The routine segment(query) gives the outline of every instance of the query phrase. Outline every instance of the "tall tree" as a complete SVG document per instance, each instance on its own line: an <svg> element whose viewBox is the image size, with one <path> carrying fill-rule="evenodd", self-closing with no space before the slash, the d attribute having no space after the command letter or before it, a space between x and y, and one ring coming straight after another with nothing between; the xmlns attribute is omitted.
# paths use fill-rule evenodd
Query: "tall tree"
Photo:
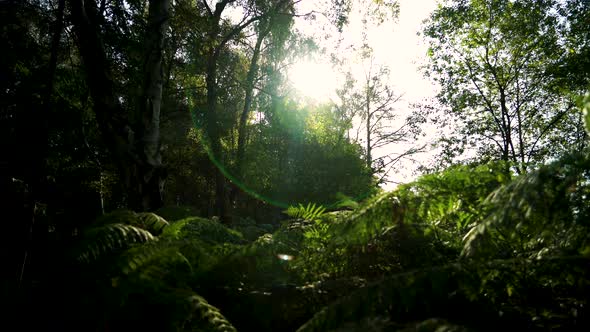
<svg viewBox="0 0 590 332"><path fill-rule="evenodd" d="M223 162L223 154L220 134L218 114L218 67L221 54L226 48L227 44L234 39L247 28L257 22L269 19L271 15L279 13L285 15L289 14L288 5L292 4L292 0L282 0L265 4L265 2L254 2L244 9L245 14L237 24L231 22L231 20L222 18L224 11L236 0L223 0L216 3L214 9L210 7L207 1L203 1L208 14L208 30L205 44L207 60L206 71L206 85L207 91L206 106L202 115L204 127L206 131L210 153L214 159L221 163ZM216 199L216 214L226 219L226 209L227 199L225 177L219 168L215 177ZM254 66L251 70L254 76L257 62L254 62ZM247 114L249 111L249 101L245 105Z"/></svg>
<svg viewBox="0 0 590 332"><path fill-rule="evenodd" d="M474 0L470 1L447 1L431 15L423 32L429 43L429 62L425 70L441 87L438 99L449 118L458 120L461 126L454 134L464 139L457 139L477 148L477 156L511 162L518 173L525 173L528 166L557 155L575 145L581 130L581 122L578 115L570 111L574 104L568 94L551 89L555 78L549 69L559 61L563 53L561 32L567 19L558 15L559 2L552 0L532 1Z"/></svg>
<svg viewBox="0 0 590 332"><path fill-rule="evenodd" d="M372 170L373 174L380 174L380 181L386 181L389 171L401 160L420 151L420 147L412 146L406 149L393 149L398 145L412 141L420 132L419 124L423 122L422 116L412 115L402 118L399 110L394 107L401 100L402 95L395 92L388 82L390 71L388 67L376 64L370 48L365 47L364 62L364 76L362 82L357 82L353 79L351 74L347 74L347 81L338 92L340 101L336 106L342 117L347 119L349 125L348 138L357 143L362 143L364 147L366 167Z"/></svg>
<svg viewBox="0 0 590 332"><path fill-rule="evenodd" d="M115 90L111 62L107 57L102 34L104 18L102 9L98 9L94 0L71 0L70 4L79 50L85 66L88 84L92 98L97 121L106 144L118 164L122 179L126 186L129 207L140 210L154 210L162 205L163 184L166 174L161 161L159 123L163 80L162 67L163 44L168 23L169 9L169 0L150 0L147 22L143 39L143 57L141 91L135 116L127 114Z"/></svg>
<svg viewBox="0 0 590 332"><path fill-rule="evenodd" d="M252 54L251 63L250 63L245 83L245 96L243 108L240 115L238 131L238 141L236 161L236 173L240 175L245 152L246 132L246 128L252 104L254 91L254 85L258 70L258 63L262 47L263 41L270 31L270 26L267 27L263 27L258 33L257 39Z"/></svg>

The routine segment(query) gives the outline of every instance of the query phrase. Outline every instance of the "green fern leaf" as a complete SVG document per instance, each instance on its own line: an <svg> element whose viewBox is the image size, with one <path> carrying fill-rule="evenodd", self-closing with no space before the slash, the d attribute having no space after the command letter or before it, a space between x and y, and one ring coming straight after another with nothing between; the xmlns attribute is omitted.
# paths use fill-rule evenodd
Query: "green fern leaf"
<svg viewBox="0 0 590 332"><path fill-rule="evenodd" d="M415 319L434 317L452 318L446 315L469 310L470 317L465 321L477 326L483 322L494 322L503 319L495 310L490 311L490 297L495 296L504 298L509 297L505 290L511 286L511 295L518 293L522 299L527 299L533 292L547 286L545 281L550 280L564 288L569 282L587 290L590 285L585 281L577 285L575 280L588 280L588 259L581 256L573 257L559 257L537 260L523 259L495 260L483 262L457 263L399 274L378 281L366 287L361 288L339 299L318 312L306 323L296 331L301 332L339 331L349 323L359 322L368 317L388 317L394 322L402 324L415 323ZM532 312L538 309L539 301L531 300L527 304ZM516 322L507 318L503 323L515 329L524 329L511 325ZM575 289L571 296L583 298L579 289ZM517 279L524 272L537 277ZM564 321L573 318L564 316Z"/></svg>
<svg viewBox="0 0 590 332"><path fill-rule="evenodd" d="M80 246L79 253L77 256L78 261L86 263L97 260L106 255L126 249L135 244L148 242L156 239L151 233L143 229L134 226L123 224L110 224L91 229L83 235L83 241Z"/></svg>
<svg viewBox="0 0 590 332"><path fill-rule="evenodd" d="M217 308L211 305L201 296L194 294L186 298L189 304L192 312L191 319L185 324L185 328L190 328L191 331L204 331L227 332L238 332L233 326L220 312Z"/></svg>
<svg viewBox="0 0 590 332"><path fill-rule="evenodd" d="M127 251L120 261L121 270L126 276L135 272L147 275L150 273L145 270L149 270L150 266L154 266L158 267L167 268L167 263L175 262L179 262L187 266L190 271L192 271L192 267L185 256L179 252L178 244L174 242L159 240L161 241L154 241L142 246L133 248Z"/></svg>
<svg viewBox="0 0 590 332"><path fill-rule="evenodd" d="M125 224L130 225L144 229L155 235L159 235L169 224L165 219L155 213L149 212L136 213L129 210L116 210L98 218L94 224L97 226L111 224Z"/></svg>
<svg viewBox="0 0 590 332"><path fill-rule="evenodd" d="M585 242L588 226L587 222L590 218L590 209L587 203L587 196L590 191L590 155L572 154L520 177L494 191L484 203L491 207L491 214L482 222L472 228L464 237L463 257L480 257L497 255L503 252L499 258L506 258L514 255L533 257L542 253L546 254L548 250L562 250L568 246L574 251ZM552 234L566 234L563 241L552 241L554 248L547 248L545 239ZM520 234L527 234L524 238Z"/></svg>
<svg viewBox="0 0 590 332"><path fill-rule="evenodd" d="M165 219L158 215L154 213L148 212L138 213L136 215L139 222L139 226L149 231L154 235L160 235L163 231L169 224Z"/></svg>
<svg viewBox="0 0 590 332"><path fill-rule="evenodd" d="M176 239L180 238L182 234L182 230L185 226L185 225L191 221L191 220L192 219L189 218L174 222L163 229L163 233L159 236L166 238L171 238Z"/></svg>
<svg viewBox="0 0 590 332"><path fill-rule="evenodd" d="M370 239L382 232L383 228L388 226L397 225L403 222L403 212L404 208L397 197L392 193L388 193L374 197L354 211L337 222L334 226L334 231L337 235L335 239L337 243L365 243Z"/></svg>
<svg viewBox="0 0 590 332"><path fill-rule="evenodd" d="M317 205L314 203L309 203L305 206L300 203L297 207L290 206L283 212L292 218L297 219L303 219L313 221L319 219L325 212L326 208L321 205Z"/></svg>

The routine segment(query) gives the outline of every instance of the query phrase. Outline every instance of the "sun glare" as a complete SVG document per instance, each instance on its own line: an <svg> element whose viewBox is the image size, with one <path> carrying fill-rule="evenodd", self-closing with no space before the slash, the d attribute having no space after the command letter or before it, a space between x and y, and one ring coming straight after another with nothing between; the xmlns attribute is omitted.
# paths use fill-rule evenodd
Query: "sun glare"
<svg viewBox="0 0 590 332"><path fill-rule="evenodd" d="M307 61L303 61L294 65L289 72L289 80L298 93L305 97L309 97L318 101L328 101L336 89L337 81L336 76L330 65Z"/></svg>

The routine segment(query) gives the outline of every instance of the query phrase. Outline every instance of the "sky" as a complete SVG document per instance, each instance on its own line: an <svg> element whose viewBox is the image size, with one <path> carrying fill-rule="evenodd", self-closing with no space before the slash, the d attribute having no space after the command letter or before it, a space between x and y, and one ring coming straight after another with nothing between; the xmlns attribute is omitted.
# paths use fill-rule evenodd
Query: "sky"
<svg viewBox="0 0 590 332"><path fill-rule="evenodd" d="M388 66L391 72L389 83L399 93L404 94L402 99L395 108L405 115L410 111L409 105L435 96L436 87L420 73L419 67L424 61L427 47L417 33L420 29L422 23L436 7L437 0L399 0L400 10L398 20L386 22L379 26L373 26L368 29L368 43L373 48L375 60L378 64ZM335 97L334 90L338 85L340 75L335 72L327 59L322 60L321 56L317 56L315 61L303 60L293 66L289 73L289 77L293 84L301 93L317 99L327 101ZM347 62L355 76L360 80L363 75L363 67L353 55L347 55L347 45L360 45L362 41L362 17L353 9L347 26L341 36L341 49L336 50L340 56L349 57ZM329 53L334 46L329 39L324 41L321 37L324 32L321 23L299 20L295 26L308 34L313 35L320 41L320 46L324 46ZM401 171L392 178L396 181L403 182L412 180L414 176L412 171L413 167L408 164L408 169ZM404 146L388 146L381 151L377 151L377 155L404 149ZM314 0L303 0L301 12L312 8ZM418 161L426 161L429 156L425 154L417 157ZM393 189L396 184L387 184L384 189ZM421 139L426 141L431 137L427 136Z"/></svg>

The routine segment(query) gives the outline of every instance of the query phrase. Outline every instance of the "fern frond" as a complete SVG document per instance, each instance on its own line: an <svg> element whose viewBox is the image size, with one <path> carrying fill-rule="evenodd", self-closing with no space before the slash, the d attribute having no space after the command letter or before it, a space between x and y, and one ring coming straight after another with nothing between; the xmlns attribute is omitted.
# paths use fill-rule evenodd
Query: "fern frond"
<svg viewBox="0 0 590 332"><path fill-rule="evenodd" d="M335 225L336 238L335 239L337 243L365 243L371 238L379 234L384 227L398 224L403 222L403 212L404 208L393 193L386 193L372 199L364 204L352 213L347 215Z"/></svg>
<svg viewBox="0 0 590 332"><path fill-rule="evenodd" d="M497 260L474 264L458 263L394 275L357 290L324 308L296 331L300 332L333 331L349 322L358 322L368 317L388 317L394 322L402 324L434 317L453 319L478 326L487 322L501 322L503 306L511 308L515 304L507 304L511 299L511 294L521 292L516 304L524 307L518 309L526 315L532 307L538 310L539 303L532 297L542 291L548 291L550 296L562 297L562 293L553 295L554 289L569 289L568 297L583 298L582 293L590 289L587 266L588 258L577 256L573 257L558 257L541 260L518 259L506 260ZM531 283L530 275L535 275L535 285ZM511 324L510 317L504 323ZM565 322L570 317L562 317ZM528 303L520 301L530 299Z"/></svg>
<svg viewBox="0 0 590 332"><path fill-rule="evenodd" d="M162 232L169 224L165 219L158 215L154 213L148 212L145 212L136 214L138 223L139 226L149 231L154 235L160 235Z"/></svg>
<svg viewBox="0 0 590 332"><path fill-rule="evenodd" d="M190 331L200 331L223 332L238 332L235 328L220 312L217 308L208 303L203 297L194 294L186 298L190 306L192 313L190 320L185 325L185 329L190 329Z"/></svg>
<svg viewBox="0 0 590 332"><path fill-rule="evenodd" d="M291 217L295 219L303 219L312 221L320 218L324 213L326 209L323 205L317 205L314 203L309 203L305 206L300 203L297 207L293 206L289 206L284 212L286 214Z"/></svg>
<svg viewBox="0 0 590 332"><path fill-rule="evenodd" d="M338 201L335 205L335 207L340 209L345 208L352 210L357 209L360 205L359 203L350 197L339 192L335 195L338 200Z"/></svg>
<svg viewBox="0 0 590 332"><path fill-rule="evenodd" d="M495 255L499 252L504 252L504 255L535 255L546 249L549 243L557 243L559 247L574 249L574 245L584 245L576 242L588 242L589 238L576 240L571 237L586 234L589 226L590 210L587 200L590 189L590 155L569 155L553 163L543 166L537 170L522 176L494 191L484 203L491 207L491 214L482 222L471 229L464 237L463 257L473 257L486 254Z"/></svg>
<svg viewBox="0 0 590 332"><path fill-rule="evenodd" d="M179 248L178 244L173 242L159 240L161 241L154 241L140 247L132 248L126 252L120 260L121 272L125 275L129 275L138 271L143 274L147 275L146 270L146 266L151 265L165 267L167 262L175 261L180 262L188 267L188 269L192 271L192 266L185 256L179 252Z"/></svg>
<svg viewBox="0 0 590 332"><path fill-rule="evenodd" d="M164 228L160 237L165 238L178 239L180 238L182 234L182 230L185 226L185 225L191 221L191 219L190 218L186 218L175 222L171 224Z"/></svg>
<svg viewBox="0 0 590 332"><path fill-rule="evenodd" d="M425 309L419 307L421 303L440 304L440 299L445 298L455 287L449 279L450 273L436 273L436 289L430 284L430 279L426 278L424 272L415 272L394 276L367 287L362 288L326 307L320 311L309 321L296 331L301 332L329 331L334 330L348 322L358 322L366 317L385 316L390 316L395 319L411 312Z"/></svg>
<svg viewBox="0 0 590 332"><path fill-rule="evenodd" d="M158 235L162 233L163 229L168 226L169 223L163 218L155 213L149 212L136 213L129 210L115 210L98 218L94 224L97 226L111 224L125 224L135 226L146 230L150 232L154 235Z"/></svg>
<svg viewBox="0 0 590 332"><path fill-rule="evenodd" d="M83 241L80 247L79 253L77 258L79 262L89 263L98 259L111 253L120 251L129 248L131 245L155 240L156 238L149 232L143 229L134 226L123 224L108 224L103 226L91 229L83 235Z"/></svg>

